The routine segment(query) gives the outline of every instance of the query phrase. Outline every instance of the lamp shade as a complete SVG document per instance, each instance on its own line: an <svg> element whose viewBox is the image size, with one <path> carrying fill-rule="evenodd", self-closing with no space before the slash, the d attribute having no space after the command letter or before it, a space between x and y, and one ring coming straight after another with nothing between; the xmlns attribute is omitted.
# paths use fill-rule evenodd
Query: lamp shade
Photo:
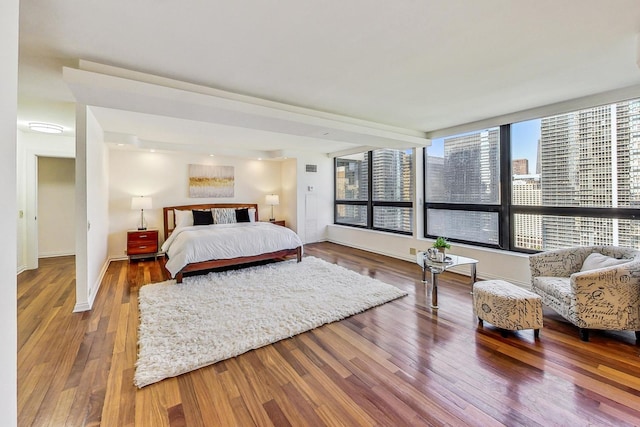
<svg viewBox="0 0 640 427"><path fill-rule="evenodd" d="M137 210L140 209L151 209L152 207L152 198L150 197L146 197L140 196L138 197L132 197L131 202L131 209Z"/></svg>
<svg viewBox="0 0 640 427"><path fill-rule="evenodd" d="M275 194L271 194L266 196L266 204L269 205L273 206L275 205L279 205L279 196Z"/></svg>

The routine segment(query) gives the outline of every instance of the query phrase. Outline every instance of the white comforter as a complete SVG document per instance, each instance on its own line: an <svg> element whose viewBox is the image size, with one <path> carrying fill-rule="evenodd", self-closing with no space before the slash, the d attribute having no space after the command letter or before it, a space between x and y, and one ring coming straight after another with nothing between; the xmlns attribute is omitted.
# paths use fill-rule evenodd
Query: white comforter
<svg viewBox="0 0 640 427"><path fill-rule="evenodd" d="M287 249L293 249L303 245L297 233L288 228L265 222L250 222L248 223L220 224L214 225L181 227L173 231L169 238L162 244L162 249L168 256L166 267L173 277L187 264L216 259L228 259L246 256L252 256Z"/></svg>

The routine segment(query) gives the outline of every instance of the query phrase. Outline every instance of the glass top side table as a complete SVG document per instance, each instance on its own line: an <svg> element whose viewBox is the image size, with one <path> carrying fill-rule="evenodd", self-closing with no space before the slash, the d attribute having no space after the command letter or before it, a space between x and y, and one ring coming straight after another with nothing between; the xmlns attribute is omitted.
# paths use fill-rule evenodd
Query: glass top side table
<svg viewBox="0 0 640 427"><path fill-rule="evenodd" d="M419 251L416 255L416 262L422 269L422 282L427 284L426 277L426 271L428 270L431 274L432 293L431 300L431 308L438 309L438 297L437 293L438 281L438 275L451 268L463 265L470 265L471 274L471 281L472 287L476 280L476 266L479 260L455 255L447 255L447 256L444 262L439 262L430 258L427 252L423 251Z"/></svg>

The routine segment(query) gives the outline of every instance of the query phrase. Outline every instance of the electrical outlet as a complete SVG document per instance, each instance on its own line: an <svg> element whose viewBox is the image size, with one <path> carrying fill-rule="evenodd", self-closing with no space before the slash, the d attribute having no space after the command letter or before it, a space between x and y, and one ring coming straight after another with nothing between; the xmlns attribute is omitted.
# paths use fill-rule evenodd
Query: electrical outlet
<svg viewBox="0 0 640 427"><path fill-rule="evenodd" d="M410 255L416 255L416 248L410 248L409 251Z"/></svg>

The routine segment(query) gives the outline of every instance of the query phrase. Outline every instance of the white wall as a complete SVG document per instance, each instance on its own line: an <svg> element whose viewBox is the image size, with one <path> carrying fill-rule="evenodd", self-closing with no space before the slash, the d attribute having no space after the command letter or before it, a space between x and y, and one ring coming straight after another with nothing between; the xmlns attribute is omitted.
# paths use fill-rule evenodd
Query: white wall
<svg viewBox="0 0 640 427"><path fill-rule="evenodd" d="M109 152L104 140L104 132L89 108L87 112L87 196L86 200L87 214L87 228L88 286L89 303L91 307L96 294L108 265L108 244L109 214L108 199L109 177Z"/></svg>
<svg viewBox="0 0 640 427"><path fill-rule="evenodd" d="M297 159L291 158L281 162L281 191L280 198L282 206L279 210L281 216L276 216L276 219L285 219L287 227L298 230L297 212L298 196L297 192L298 188L297 177Z"/></svg>
<svg viewBox="0 0 640 427"><path fill-rule="evenodd" d="M415 248L423 251L430 247L433 240L360 229L330 224L328 236L329 241L397 258L415 262L415 255L410 255L410 248ZM530 278L528 256L524 254L475 247L453 243L449 251L453 254L474 258L478 260L477 269L478 278L489 279L502 279L524 287L530 287ZM452 270L469 276L469 267L462 267Z"/></svg>
<svg viewBox="0 0 640 427"><path fill-rule="evenodd" d="M20 272L26 269L34 269L38 267L38 224L36 218L38 214L37 203L37 179L38 157L43 156L61 158L75 158L75 138L58 135L50 135L39 133L17 131L17 164L18 218L17 271Z"/></svg>
<svg viewBox="0 0 640 427"><path fill-rule="evenodd" d="M324 155L305 152L300 152L297 156L297 213L297 231L304 243L310 243L327 239L328 225L333 223L334 178L333 173L333 159ZM306 164L312 164L317 166L317 172L306 172Z"/></svg>
<svg viewBox="0 0 640 427"><path fill-rule="evenodd" d="M108 192L109 198L109 258L116 259L125 257L127 230L136 229L141 213L130 209L132 196L149 196L153 198L153 209L144 211L148 228L156 228L160 230L160 245L164 240L162 235L163 224L162 207L204 203L259 203L258 212L261 220L269 220L271 208L265 204L265 195L275 193L281 196L281 204L274 207L274 213L277 219L288 219L290 210L288 192L284 194L282 188L282 170L281 163L276 161L262 161L229 157L211 156L189 153L174 153L148 152L112 149L109 154L109 171L110 179ZM234 166L235 181L233 198L188 198L188 164L199 164L229 166ZM294 223L288 222L288 226Z"/></svg>
<svg viewBox="0 0 640 427"><path fill-rule="evenodd" d="M44 157L38 157L38 257L48 257L70 255L75 254L75 159Z"/></svg>
<svg viewBox="0 0 640 427"><path fill-rule="evenodd" d="M104 133L91 111L86 106L77 104L76 109L76 209L75 213L76 221L76 305L73 311L81 311L90 310L102 278L108 265L107 250L107 240L109 223L108 210L108 151L104 141Z"/></svg>
<svg viewBox="0 0 640 427"><path fill-rule="evenodd" d="M17 112L18 27L19 0L5 0L0 15L0 50L2 57L0 65L0 136L0 197L3 202L0 208L0 222L6 227L2 244L0 263L0 322L2 326L0 330L0 400L0 410L3 426L17 426L17 311L16 306L17 294L16 290L17 228L16 218L17 208L16 198L17 184L16 176Z"/></svg>

